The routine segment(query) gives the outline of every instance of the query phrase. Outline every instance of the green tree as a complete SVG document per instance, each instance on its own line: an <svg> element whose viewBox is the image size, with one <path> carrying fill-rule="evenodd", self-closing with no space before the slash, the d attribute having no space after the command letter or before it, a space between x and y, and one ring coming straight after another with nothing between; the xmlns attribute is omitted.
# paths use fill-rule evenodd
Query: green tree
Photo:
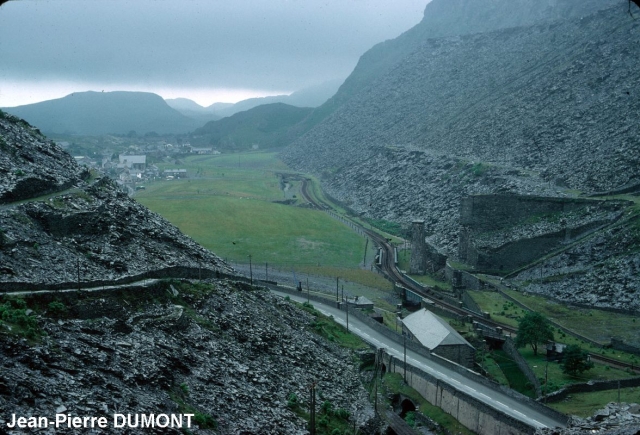
<svg viewBox="0 0 640 435"><path fill-rule="evenodd" d="M588 352L584 350L578 345L570 345L565 348L562 363L562 369L563 373L575 376L593 368L594 364L590 359Z"/></svg>
<svg viewBox="0 0 640 435"><path fill-rule="evenodd" d="M534 312L527 312L524 317L520 320L517 335L515 342L516 347L520 348L530 344L535 356L536 354L537 356L538 346L554 339L554 337L551 325L548 319L540 313Z"/></svg>

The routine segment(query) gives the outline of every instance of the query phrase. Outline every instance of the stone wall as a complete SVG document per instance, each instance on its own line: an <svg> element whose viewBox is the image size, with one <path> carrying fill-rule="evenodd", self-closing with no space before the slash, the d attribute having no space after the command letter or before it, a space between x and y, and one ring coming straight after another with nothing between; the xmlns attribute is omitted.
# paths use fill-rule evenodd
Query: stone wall
<svg viewBox="0 0 640 435"><path fill-rule="evenodd" d="M621 388L640 387L640 377L617 380L603 381L592 381L588 383L571 384L559 390L547 395L540 399L541 401L548 402L558 402L567 398L570 394L603 391Z"/></svg>
<svg viewBox="0 0 640 435"><path fill-rule="evenodd" d="M515 435L533 434L535 430L524 423L500 412L467 394L462 392L419 369L409 365L406 369L407 375L407 383L431 404L440 408L446 413L451 415L467 428L481 435L492 435L500 433L507 433ZM405 369L403 361L385 354L388 372L397 373L403 375Z"/></svg>
<svg viewBox="0 0 640 435"><path fill-rule="evenodd" d="M458 252L459 259L481 270L502 271L510 271L522 266L552 251L561 245L605 226L621 215L607 214L622 203L580 199L515 195L477 195L461 199L460 211L460 233ZM571 212L576 212L581 218L572 215L574 220L568 223L564 218ZM592 214L595 209L601 212L598 216Z"/></svg>
<svg viewBox="0 0 640 435"><path fill-rule="evenodd" d="M542 393L541 392L541 386L540 382L526 361L518 351L513 342L508 336L504 343L502 348L515 362L519 369L520 369L527 379L534 387L536 393L536 397L540 397Z"/></svg>
<svg viewBox="0 0 640 435"><path fill-rule="evenodd" d="M460 224L470 228L477 232L482 232L495 230L516 224L532 216L539 215L573 211L591 204L600 204L596 200L550 197L515 195L496 195L475 195L462 198L460 208Z"/></svg>

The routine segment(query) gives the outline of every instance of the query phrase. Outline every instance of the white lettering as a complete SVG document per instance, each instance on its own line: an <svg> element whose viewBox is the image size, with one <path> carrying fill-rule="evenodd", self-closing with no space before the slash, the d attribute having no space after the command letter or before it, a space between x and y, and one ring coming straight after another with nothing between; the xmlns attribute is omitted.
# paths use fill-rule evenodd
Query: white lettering
<svg viewBox="0 0 640 435"><path fill-rule="evenodd" d="M149 414L148 416L144 414L141 417L141 423L140 427L144 428L155 427L154 424L154 414Z"/></svg>
<svg viewBox="0 0 640 435"><path fill-rule="evenodd" d="M165 428L169 425L170 421L169 417L165 414L159 414L156 418L156 425L161 428ZM164 424L161 424L160 421L161 418L164 418L165 421Z"/></svg>
<svg viewBox="0 0 640 435"><path fill-rule="evenodd" d="M193 415L195 414L184 414L184 415L187 419L187 428L191 428L191 417L195 416Z"/></svg>
<svg viewBox="0 0 640 435"><path fill-rule="evenodd" d="M19 417L18 420L17 424L19 428L26 428L27 426L27 419L24 417Z"/></svg>
<svg viewBox="0 0 640 435"><path fill-rule="evenodd" d="M36 427L40 428L44 428L49 426L49 423L47 418L45 417L40 417L39 416L37 425Z"/></svg>
<svg viewBox="0 0 640 435"><path fill-rule="evenodd" d="M125 425L125 416L122 414L114 414L113 417L113 427L116 428L123 428ZM121 422L119 422L119 419L121 419Z"/></svg>
<svg viewBox="0 0 640 435"><path fill-rule="evenodd" d="M101 417L97 418L97 424L99 428L106 428L108 424L107 419L106 417ZM93 418L95 418L94 416L92 419L92 428L93 426Z"/></svg>
<svg viewBox="0 0 640 435"><path fill-rule="evenodd" d="M171 414L171 427L174 428L174 427L178 428L182 428L182 418L183 420L182 414L177 414L179 415L173 414Z"/></svg>
<svg viewBox="0 0 640 435"><path fill-rule="evenodd" d="M129 428L134 428L138 427L139 414L134 414L135 418L135 423L132 424L131 420L131 416L129 413L127 416L127 423Z"/></svg>
<svg viewBox="0 0 640 435"><path fill-rule="evenodd" d="M67 419L66 415L62 414L56 414L56 425L55 423L57 429L59 426L64 424L67 420Z"/></svg>

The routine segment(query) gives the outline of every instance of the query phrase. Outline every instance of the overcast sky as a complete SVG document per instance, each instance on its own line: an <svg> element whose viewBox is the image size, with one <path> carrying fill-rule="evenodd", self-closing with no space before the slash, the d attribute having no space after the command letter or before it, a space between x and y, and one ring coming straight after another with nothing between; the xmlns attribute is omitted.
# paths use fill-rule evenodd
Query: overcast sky
<svg viewBox="0 0 640 435"><path fill-rule="evenodd" d="M12 0L0 7L0 107L20 105L64 96L73 92L91 90L136 90L154 92L166 98L187 97L205 106L218 101L234 102L251 97L289 93L330 80L345 79L355 66L360 55L377 43L397 36L421 21L427 0L181 0Z"/></svg>

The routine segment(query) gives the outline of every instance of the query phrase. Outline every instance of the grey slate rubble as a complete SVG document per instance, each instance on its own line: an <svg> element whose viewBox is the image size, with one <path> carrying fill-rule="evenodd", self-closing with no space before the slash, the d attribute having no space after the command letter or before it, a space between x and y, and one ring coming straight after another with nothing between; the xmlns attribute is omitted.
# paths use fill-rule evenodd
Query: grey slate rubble
<svg viewBox="0 0 640 435"><path fill-rule="evenodd" d="M481 33L442 37L425 37L414 44L413 50L358 88L341 107L283 152L281 157L292 167L319 175L327 192L358 214L406 224L416 219L425 219L429 243L454 259L457 253L460 198L470 195L494 193L557 196L609 191L640 184L640 137L637 130L640 81L640 24L628 17L626 1L581 18L563 19L548 5L553 18L544 23ZM625 249L608 243L581 257L585 262L580 274L590 278L576 280L561 271L572 264L554 259L546 273L556 281L531 289L546 295L589 302L597 300L598 306L636 310L640 280L633 272L640 256L631 246L640 244L640 238L632 221L620 231L631 233L624 240ZM463 2L437 3L445 14L463 13ZM588 243L575 248L584 252L594 245ZM582 2L562 2L579 8ZM359 68L368 67L364 59Z"/></svg>
<svg viewBox="0 0 640 435"><path fill-rule="evenodd" d="M81 282L118 279L172 266L200 267L227 272L231 270L220 258L196 243L163 218L128 197L107 177L89 181L88 176L68 154L17 118L3 114L0 118L0 195L6 202L0 205L0 290L3 283L37 283L41 284L74 283L78 278L78 267ZM53 189L58 193L42 197ZM18 202L14 199L31 199Z"/></svg>
<svg viewBox="0 0 640 435"><path fill-rule="evenodd" d="M637 435L640 431L640 405L633 403L632 404L611 402L604 408L598 411L591 417L584 419L573 417L569 427L561 430L555 429L538 429L535 435L576 435L587 434L610 435Z"/></svg>
<svg viewBox="0 0 640 435"><path fill-rule="evenodd" d="M195 430L194 433L305 434L307 423L286 406L290 394L295 392L303 408L308 403L308 386L315 381L324 399L352 412L357 407L357 425L365 425L374 415L359 377L358 368L348 352L308 331L312 316L264 290L226 281L211 282L214 290L196 294L169 288L122 292L116 297L105 291L86 300L81 296L74 306L69 306L70 315L57 320L46 312L38 317L38 323L47 334L39 343L31 344L0 333L0 427L5 427L9 414L51 416L64 407L66 413L82 416L108 416L110 428L113 413L173 413L186 412L180 406L182 401L198 412L210 415L219 423L217 430ZM142 431L146 433L182 433L180 430L156 429ZM168 298L169 291L183 299ZM88 433L69 429L65 433ZM55 433L43 429L37 433ZM107 433L121 433L111 428Z"/></svg>

